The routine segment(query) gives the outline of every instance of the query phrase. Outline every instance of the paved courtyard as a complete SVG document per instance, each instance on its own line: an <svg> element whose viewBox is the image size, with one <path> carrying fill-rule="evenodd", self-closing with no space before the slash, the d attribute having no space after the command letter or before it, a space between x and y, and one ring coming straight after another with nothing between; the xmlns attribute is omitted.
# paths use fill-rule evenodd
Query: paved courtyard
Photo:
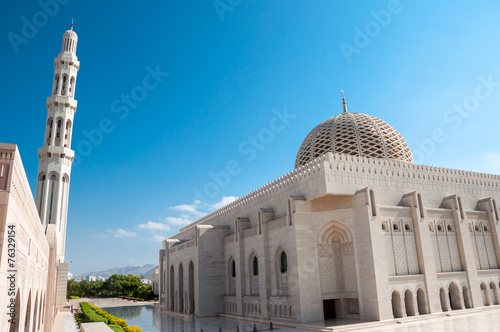
<svg viewBox="0 0 500 332"><path fill-rule="evenodd" d="M453 311L450 316L443 315L439 316L422 316L423 319L414 320L408 319L398 323L394 321L340 325L339 324L351 322L340 320L314 323L295 327L291 326L281 326L278 322L274 322L274 328L277 332L281 332L340 331L355 330L373 332L425 332L430 331L479 332L500 331L500 306L496 306L474 311L466 310L461 312ZM202 332L219 332L219 328L224 332L236 332L238 328L240 332L250 332L254 331L254 322L221 317L198 318L191 316L188 320L172 316L157 307L114 299L91 299L90 302L104 308L109 312L127 320L130 325L140 326L144 332ZM72 316L69 312L61 312L57 317L53 332L63 332L78 331ZM269 323L255 323L256 329L260 332L269 331Z"/></svg>
<svg viewBox="0 0 500 332"><path fill-rule="evenodd" d="M422 317L418 320L404 320L398 323L394 320L385 322L364 323L349 325L333 325L325 327L323 322L305 326L280 326L278 322L274 322L274 329L278 332L335 331L342 331L353 330L374 332L409 331L454 331L458 332L473 331L500 331L500 307L488 307L484 311L478 310L471 311L467 310L461 312L453 311L450 316L442 315ZM140 326L144 332L201 332L219 332L219 328L224 332L236 332L238 328L240 332L253 332L254 322L222 317L197 318L192 316L188 319L184 319L170 315L156 307L148 306L137 307L129 306L124 308L114 307L105 308L108 312L119 316L127 316L130 311L131 317L122 317L131 325ZM269 323L255 323L256 329L260 332L269 330Z"/></svg>

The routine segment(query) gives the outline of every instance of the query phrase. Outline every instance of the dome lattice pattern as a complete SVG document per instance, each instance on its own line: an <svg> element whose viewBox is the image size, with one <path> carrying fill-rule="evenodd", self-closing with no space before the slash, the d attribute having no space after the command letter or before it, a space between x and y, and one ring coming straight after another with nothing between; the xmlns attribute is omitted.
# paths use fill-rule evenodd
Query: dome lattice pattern
<svg viewBox="0 0 500 332"><path fill-rule="evenodd" d="M344 112L323 122L311 131L304 140L297 154L295 164L295 168L305 164L311 160L329 152L376 158L392 159L410 163L413 163L413 159L410 149L401 134L386 122L374 116L358 113Z"/></svg>

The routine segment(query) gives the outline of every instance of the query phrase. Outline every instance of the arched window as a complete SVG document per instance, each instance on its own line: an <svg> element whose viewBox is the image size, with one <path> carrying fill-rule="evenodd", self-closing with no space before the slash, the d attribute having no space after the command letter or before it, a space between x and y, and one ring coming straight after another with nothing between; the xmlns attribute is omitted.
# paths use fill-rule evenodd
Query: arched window
<svg viewBox="0 0 500 332"><path fill-rule="evenodd" d="M174 310L175 306L175 301L174 290L175 292L174 285L174 268L171 264L169 281L170 287L170 293L169 291L170 298L170 302L169 304L170 310Z"/></svg>
<svg viewBox="0 0 500 332"><path fill-rule="evenodd" d="M250 294L253 295L258 295L259 293L259 273L258 258L252 254L250 258L250 269L251 273L250 280Z"/></svg>
<svg viewBox="0 0 500 332"><path fill-rule="evenodd" d="M281 253L280 260L280 272L282 273L286 273L288 268L287 263L287 256L285 252L284 251Z"/></svg>
<svg viewBox="0 0 500 332"><path fill-rule="evenodd" d="M64 147L69 147L71 142L70 140L71 136L71 121L69 120L67 120L65 128L64 143Z"/></svg>
<svg viewBox="0 0 500 332"><path fill-rule="evenodd" d="M394 223L393 226L393 230L395 231L399 231L399 225L396 223Z"/></svg>
<svg viewBox="0 0 500 332"><path fill-rule="evenodd" d="M55 140L55 144L56 146L60 146L61 140L62 121L61 119L58 119L57 122L56 135Z"/></svg>
<svg viewBox="0 0 500 332"><path fill-rule="evenodd" d="M69 95L71 97L73 97L74 92L74 88L75 78L72 76L70 80Z"/></svg>
<svg viewBox="0 0 500 332"><path fill-rule="evenodd" d="M54 86L53 95L56 95L58 92L59 85L59 81L60 79L59 74L56 74L54 78Z"/></svg>
<svg viewBox="0 0 500 332"><path fill-rule="evenodd" d="M448 224L447 227L447 229L449 232L453 232L452 226Z"/></svg>
<svg viewBox="0 0 500 332"><path fill-rule="evenodd" d="M258 276L258 261L257 257L254 257L253 259L252 266L253 264L252 272L253 276Z"/></svg>
<svg viewBox="0 0 500 332"><path fill-rule="evenodd" d="M61 95L66 95L66 89L67 79L67 75L63 75L62 82Z"/></svg>
<svg viewBox="0 0 500 332"><path fill-rule="evenodd" d="M387 230L386 227L385 223L382 223L382 230L385 231Z"/></svg>
<svg viewBox="0 0 500 332"><path fill-rule="evenodd" d="M411 231L411 228L409 224L407 224L409 223L405 224L405 231Z"/></svg>
<svg viewBox="0 0 500 332"><path fill-rule="evenodd" d="M438 224L437 226L437 230L439 231L443 231L442 225Z"/></svg>
<svg viewBox="0 0 500 332"><path fill-rule="evenodd" d="M229 294L233 295L236 294L236 266L235 262L233 258L232 257L229 261L228 271L229 277L228 276L229 286Z"/></svg>
<svg viewBox="0 0 500 332"><path fill-rule="evenodd" d="M53 119L51 118L50 117L47 121L46 131L45 138L46 136L46 141L47 145L50 145L50 143L52 135Z"/></svg>

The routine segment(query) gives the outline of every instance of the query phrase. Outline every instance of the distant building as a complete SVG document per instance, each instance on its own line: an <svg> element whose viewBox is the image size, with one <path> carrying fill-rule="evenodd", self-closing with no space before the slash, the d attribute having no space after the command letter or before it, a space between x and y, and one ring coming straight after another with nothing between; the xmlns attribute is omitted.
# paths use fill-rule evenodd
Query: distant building
<svg viewBox="0 0 500 332"><path fill-rule="evenodd" d="M251 319L268 319L292 322L309 322L335 318L345 318L353 320L382 320L487 306L499 304L500 215L500 176L414 164L411 152L405 140L392 126L374 116L348 112L344 102L344 112L325 121L312 130L303 142L297 154L294 170L183 228L175 235L165 240L160 251L160 304L164 309L204 316L229 315Z"/></svg>
<svg viewBox="0 0 500 332"><path fill-rule="evenodd" d="M68 280L74 279L73 278L73 274L70 272L68 272Z"/></svg>

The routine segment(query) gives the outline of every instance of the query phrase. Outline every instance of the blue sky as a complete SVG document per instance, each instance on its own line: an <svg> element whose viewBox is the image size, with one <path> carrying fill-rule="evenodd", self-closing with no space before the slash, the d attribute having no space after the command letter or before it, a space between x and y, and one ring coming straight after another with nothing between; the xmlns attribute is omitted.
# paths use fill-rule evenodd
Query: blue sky
<svg viewBox="0 0 500 332"><path fill-rule="evenodd" d="M496 1L347 1L242 1L236 0L119 2L66 0L28 1L1 1L0 6L2 127L0 141L18 144L33 192L38 168L37 149L42 145L46 114L45 101L52 89L53 59L59 53L63 34L74 16L74 29L79 36L77 55L81 63L74 95L78 101L72 146L77 155L71 181L66 256L73 274L121 266L157 263L160 239L175 234L180 226L291 171L300 143L314 126L342 111L340 88L345 90L349 111L375 115L393 126L404 135L418 163L444 167L500 174L500 42L500 3Z"/></svg>

